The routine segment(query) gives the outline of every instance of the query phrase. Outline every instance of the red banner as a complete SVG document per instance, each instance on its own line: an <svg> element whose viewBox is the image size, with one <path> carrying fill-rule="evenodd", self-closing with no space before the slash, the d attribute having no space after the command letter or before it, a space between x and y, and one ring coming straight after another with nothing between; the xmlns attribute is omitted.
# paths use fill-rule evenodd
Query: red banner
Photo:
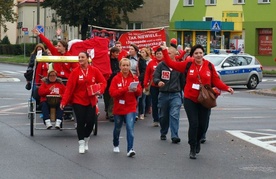
<svg viewBox="0 0 276 179"><path fill-rule="evenodd" d="M128 49L130 44L135 44L137 45L139 49L144 47L151 46L149 47L155 46L159 46L161 42L166 41L165 29L150 29L148 30L135 30L128 32L122 34L118 40L119 41L122 43L122 47L125 49Z"/></svg>

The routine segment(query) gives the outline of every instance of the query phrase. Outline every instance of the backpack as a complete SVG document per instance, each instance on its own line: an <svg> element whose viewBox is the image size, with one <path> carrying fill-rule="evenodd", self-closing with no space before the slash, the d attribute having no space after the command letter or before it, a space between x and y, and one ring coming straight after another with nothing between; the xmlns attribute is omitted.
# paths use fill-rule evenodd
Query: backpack
<svg viewBox="0 0 276 179"><path fill-rule="evenodd" d="M188 71L192 63L193 62L189 61L186 66L184 73L184 77L183 86L184 88L186 84L186 79ZM208 66L211 72L212 72L212 65L209 61L208 63Z"/></svg>

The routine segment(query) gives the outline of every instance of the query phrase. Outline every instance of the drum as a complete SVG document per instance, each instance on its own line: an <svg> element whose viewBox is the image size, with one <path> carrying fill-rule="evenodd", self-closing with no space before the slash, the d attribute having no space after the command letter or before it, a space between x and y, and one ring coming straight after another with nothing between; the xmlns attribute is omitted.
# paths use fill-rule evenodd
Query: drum
<svg viewBox="0 0 276 179"><path fill-rule="evenodd" d="M48 105L49 103L50 109L50 119L51 121L55 121L56 119L56 107L60 104L61 98L61 96L59 95L48 95L46 96L47 100Z"/></svg>

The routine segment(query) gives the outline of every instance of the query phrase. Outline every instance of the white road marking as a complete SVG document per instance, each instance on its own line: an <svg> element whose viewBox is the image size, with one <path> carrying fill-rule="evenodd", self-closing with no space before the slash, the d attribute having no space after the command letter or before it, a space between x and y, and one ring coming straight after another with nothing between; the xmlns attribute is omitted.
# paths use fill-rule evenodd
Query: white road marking
<svg viewBox="0 0 276 179"><path fill-rule="evenodd" d="M20 82L20 79L16 78L0 78L0 82Z"/></svg>
<svg viewBox="0 0 276 179"><path fill-rule="evenodd" d="M265 133L255 132L251 131L233 130L227 130L225 131L236 137L246 141L250 143L263 148L272 152L276 153L276 146L270 144L276 143L276 136L275 134ZM263 137L270 137L268 136L273 136L275 137L275 141L273 140L269 140L269 141L261 139L258 138ZM254 134L254 136L259 135L261 136L256 137L252 137L249 135L246 134Z"/></svg>

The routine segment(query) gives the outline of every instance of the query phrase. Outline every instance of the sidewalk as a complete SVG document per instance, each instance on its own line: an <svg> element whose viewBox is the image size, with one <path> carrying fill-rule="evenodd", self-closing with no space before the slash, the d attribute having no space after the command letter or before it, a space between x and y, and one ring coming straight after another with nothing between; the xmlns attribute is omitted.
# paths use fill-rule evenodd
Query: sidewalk
<svg viewBox="0 0 276 179"><path fill-rule="evenodd" d="M272 70L276 71L276 66L263 66L263 70L272 71Z"/></svg>

